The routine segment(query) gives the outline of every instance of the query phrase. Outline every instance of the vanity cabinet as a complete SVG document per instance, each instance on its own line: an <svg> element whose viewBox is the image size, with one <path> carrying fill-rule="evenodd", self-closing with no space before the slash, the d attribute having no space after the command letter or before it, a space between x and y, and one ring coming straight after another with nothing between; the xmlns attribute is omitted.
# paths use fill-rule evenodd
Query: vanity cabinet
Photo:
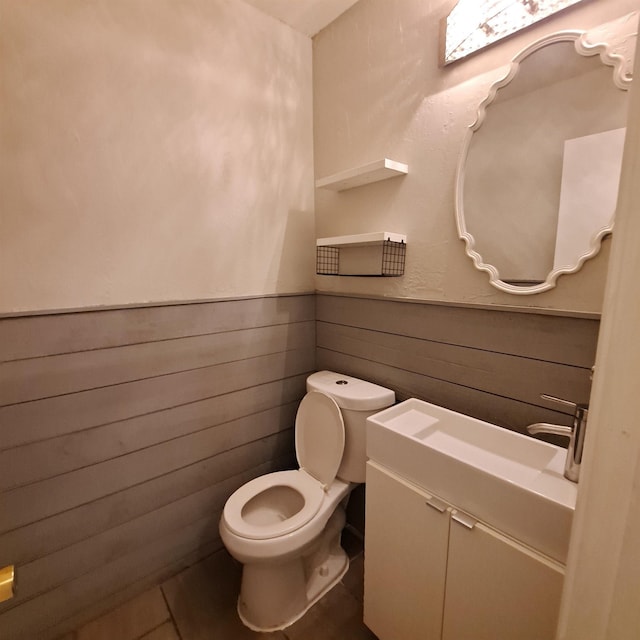
<svg viewBox="0 0 640 640"><path fill-rule="evenodd" d="M382 640L420 640L440 638L441 631L449 531L449 519L446 513L426 506L425 502L433 500L432 496L383 471L372 463L367 463L366 488L364 622Z"/></svg>
<svg viewBox="0 0 640 640"><path fill-rule="evenodd" d="M382 640L495 640L515 638L519 640L553 640L557 623L564 572L563 566L495 530L489 525L470 518L445 502L373 462L367 462L364 622Z"/></svg>

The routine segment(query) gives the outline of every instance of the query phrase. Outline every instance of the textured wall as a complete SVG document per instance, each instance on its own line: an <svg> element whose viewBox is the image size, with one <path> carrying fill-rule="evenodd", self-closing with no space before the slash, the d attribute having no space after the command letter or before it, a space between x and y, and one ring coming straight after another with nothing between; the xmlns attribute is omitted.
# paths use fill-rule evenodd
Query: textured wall
<svg viewBox="0 0 640 640"><path fill-rule="evenodd" d="M28 2L2 0L0 27L0 211L0 312L25 311L306 291L313 289L313 203L310 39L239 0L92 0L36 0Z"/></svg>
<svg viewBox="0 0 640 640"><path fill-rule="evenodd" d="M439 23L453 5L452 0L362 0L314 39L314 148L316 177L323 177L385 156L409 164L409 176L337 193L324 190L316 191L316 224L319 237L384 230L408 234L406 271L403 278L371 279L317 276L315 285L318 290L382 295L485 304L506 304L596 312L600 310L610 242L605 241L602 252L576 275L561 277L555 290L542 294L516 297L491 288L487 275L474 269L457 234L454 217L455 173L466 129L475 117L475 110L494 78L494 70L509 62L514 55L531 42L551 32L566 29L586 29L638 9L636 0L609 0L605 2L585 2L518 35L444 69L438 66Z"/></svg>

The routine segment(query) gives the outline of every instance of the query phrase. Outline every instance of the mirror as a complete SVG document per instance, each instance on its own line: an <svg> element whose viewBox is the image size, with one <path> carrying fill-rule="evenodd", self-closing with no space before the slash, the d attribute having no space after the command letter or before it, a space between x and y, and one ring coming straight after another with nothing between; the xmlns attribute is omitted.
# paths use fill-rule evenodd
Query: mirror
<svg viewBox="0 0 640 640"><path fill-rule="evenodd" d="M577 271L587 259L598 253L602 238L612 231L627 115L627 90L631 80L631 64L638 13L588 32L572 31L555 33L536 42L521 52L495 82L478 109L476 121L469 128L458 169L456 199L456 217L459 233L476 267L488 273L492 285L504 291L521 295L538 293L553 288L559 275Z"/></svg>

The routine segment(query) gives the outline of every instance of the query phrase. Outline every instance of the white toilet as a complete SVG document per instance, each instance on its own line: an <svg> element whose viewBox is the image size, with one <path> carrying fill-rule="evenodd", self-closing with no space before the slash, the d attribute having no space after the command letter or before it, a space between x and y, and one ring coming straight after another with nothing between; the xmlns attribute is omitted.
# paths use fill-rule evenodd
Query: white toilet
<svg viewBox="0 0 640 640"><path fill-rule="evenodd" d="M256 631L271 631L285 628L301 617L311 606L340 580L348 568L349 560L339 541L345 522L344 508L351 490L365 479L366 449L366 417L395 403L395 392L369 382L327 371L313 373L307 380L307 393L300 403L295 422L295 449L300 469L267 474L248 482L231 495L224 508L220 523L221 538L230 554L244 565L238 607L239 615L245 625Z"/></svg>

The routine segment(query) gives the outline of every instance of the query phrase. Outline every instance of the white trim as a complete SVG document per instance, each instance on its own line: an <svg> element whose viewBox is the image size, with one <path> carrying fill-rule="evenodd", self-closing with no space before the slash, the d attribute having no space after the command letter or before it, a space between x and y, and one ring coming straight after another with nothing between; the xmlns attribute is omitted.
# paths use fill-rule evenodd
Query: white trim
<svg viewBox="0 0 640 640"><path fill-rule="evenodd" d="M0 313L0 319L36 316L53 315L92 312L125 310L130 309L156 307L163 307L238 301L245 300L266 298L289 297L315 295L316 291L303 291L299 292L278 293L260 294L252 294L244 296L165 301L143 302L136 302L121 304L98 306L92 306L73 308L30 310Z"/></svg>
<svg viewBox="0 0 640 640"><path fill-rule="evenodd" d="M640 524L640 420L638 410L638 382L640 376L640 285L637 275L640 268L640 117L640 86L635 86L632 91L618 202L618 231L613 238L602 316L578 497L573 527L557 637L561 640L636 640L640 626L640 581L638 577L640 554L638 531ZM640 48L637 49L636 64L640 64Z"/></svg>
<svg viewBox="0 0 640 640"><path fill-rule="evenodd" d="M324 290L317 290L316 295L343 297L381 301L399 302L417 304L481 310L555 316L579 319L600 320L600 313L529 306L522 306L499 304L484 304L459 301L444 300L369 294L354 292L348 292Z"/></svg>

